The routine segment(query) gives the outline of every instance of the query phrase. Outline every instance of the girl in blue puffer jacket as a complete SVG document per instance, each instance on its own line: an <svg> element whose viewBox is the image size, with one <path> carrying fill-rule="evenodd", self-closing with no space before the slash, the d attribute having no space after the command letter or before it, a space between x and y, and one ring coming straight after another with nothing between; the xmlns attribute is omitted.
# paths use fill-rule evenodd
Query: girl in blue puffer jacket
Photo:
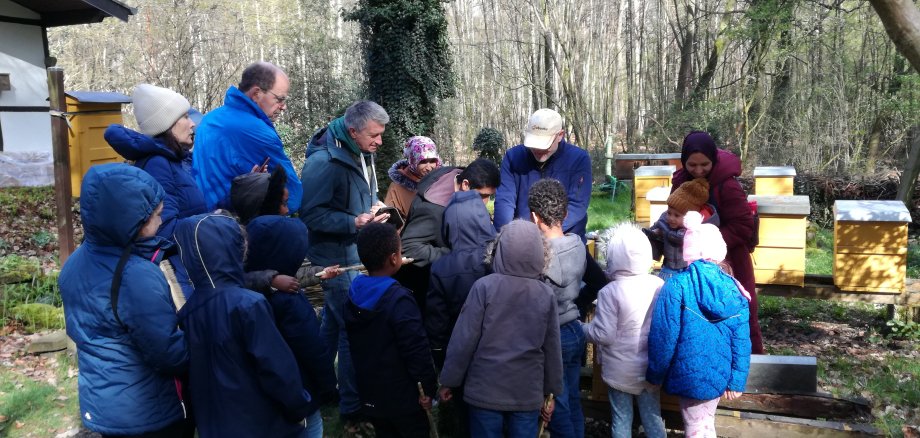
<svg viewBox="0 0 920 438"><path fill-rule="evenodd" d="M734 278L722 270L720 264L726 256L726 246L718 229L711 224L702 224L702 216L697 212L689 211L684 218L684 224L687 229L683 245L683 257L690 265L669 279L662 288L656 304L648 341L649 349L649 363L645 379L651 384L662 385L665 392L679 396L679 402L687 436L715 437L715 413L720 397L730 400L739 397L744 390L749 367L751 348L749 323L749 294Z"/></svg>

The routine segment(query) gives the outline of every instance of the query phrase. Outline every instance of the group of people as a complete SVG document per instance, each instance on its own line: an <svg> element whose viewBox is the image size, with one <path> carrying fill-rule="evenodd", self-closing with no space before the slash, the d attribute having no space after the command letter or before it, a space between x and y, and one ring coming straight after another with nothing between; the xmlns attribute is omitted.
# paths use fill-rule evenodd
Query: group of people
<svg viewBox="0 0 920 438"><path fill-rule="evenodd" d="M358 101L310 138L299 179L273 125L289 99L289 79L279 67L262 61L245 68L239 85L229 87L223 104L196 124L188 99L168 89L140 84L132 94L138 131L112 124L104 134L110 145L132 164L94 165L84 177L80 204L85 240L63 266L60 281L68 333L78 347L81 419L88 428L107 436L174 437L281 436L322 437L321 405L336 403L346 428L369 420L378 436L427 437L431 425L425 411L440 401L444 420L461 436L534 436L542 421L553 436L576 437L585 435L578 383L588 341L595 343L610 392L614 436L630 436L634 395L647 436L665 436L657 400L659 387L680 397L687 430L714 437L714 412L720 396L733 398L743 391L750 351L761 352L752 267L747 246L754 223L737 180L741 163L701 131L687 135L667 212L647 231L626 223L610 231L604 270L584 247L592 178L589 154L566 140L562 117L552 109L538 109L527 122L523 143L508 150L500 165L481 158L462 168L444 165L431 138L417 136L406 140L403 159L389 167L390 188L381 202L374 159L390 116L374 101ZM319 318L303 293L304 287L321 284L324 301ZM660 279L649 274L655 246L665 257ZM593 321L583 322L595 297L598 305ZM339 268L361 264L367 273Z"/></svg>

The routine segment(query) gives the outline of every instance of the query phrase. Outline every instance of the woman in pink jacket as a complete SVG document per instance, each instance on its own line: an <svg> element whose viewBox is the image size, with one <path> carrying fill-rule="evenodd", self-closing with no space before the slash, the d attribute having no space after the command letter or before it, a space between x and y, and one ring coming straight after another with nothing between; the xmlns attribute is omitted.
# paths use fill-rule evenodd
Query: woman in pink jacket
<svg viewBox="0 0 920 438"><path fill-rule="evenodd" d="M606 252L606 273L610 283L599 292L594 319L583 326L587 339L596 344L604 382L608 385L612 416L611 432L614 438L631 437L633 418L633 398L637 401L641 420L646 436L653 438L665 437L666 433L660 411L659 388L645 381L646 370L648 363L648 338L655 301L663 284L659 277L649 274L653 262L651 245L639 227L631 223L622 223L615 227L609 234Z"/></svg>

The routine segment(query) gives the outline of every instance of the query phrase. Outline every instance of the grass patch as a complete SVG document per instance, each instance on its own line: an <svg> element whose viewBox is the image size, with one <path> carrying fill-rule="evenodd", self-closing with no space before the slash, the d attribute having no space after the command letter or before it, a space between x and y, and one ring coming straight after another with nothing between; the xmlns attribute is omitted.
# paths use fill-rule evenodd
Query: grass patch
<svg viewBox="0 0 920 438"><path fill-rule="evenodd" d="M875 417L874 425L886 436L904 436L900 427L904 424L915 424L919 418L915 408L920 405L920 361L907 357L900 357L889 354L881 359L853 357L845 353L825 360L819 360L818 377L823 386L829 387L832 394L838 397L863 397L871 400Z"/></svg>
<svg viewBox="0 0 920 438"><path fill-rule="evenodd" d="M589 231L603 230L609 228L615 224L626 221L633 221L633 214L631 209L632 197L632 191L621 186L612 200L610 194L605 192L593 192L588 209L588 222L586 228Z"/></svg>
<svg viewBox="0 0 920 438"><path fill-rule="evenodd" d="M878 325L882 324L886 317L886 310L884 306L865 303L847 303L825 300L801 298L789 298L760 295L758 314L761 319L776 318L781 318L787 321L791 320L810 321L829 321L854 324L861 322L868 322Z"/></svg>
<svg viewBox="0 0 920 438"><path fill-rule="evenodd" d="M814 230L814 235L813 240L809 241L806 248L805 272L811 274L833 275L833 231L815 226L808 229Z"/></svg>
<svg viewBox="0 0 920 438"><path fill-rule="evenodd" d="M58 354L55 386L48 382L39 382L6 368L0 368L0 419L0 436L9 437L44 436L54 436L79 425L79 408L77 390L76 365L74 359L68 354Z"/></svg>

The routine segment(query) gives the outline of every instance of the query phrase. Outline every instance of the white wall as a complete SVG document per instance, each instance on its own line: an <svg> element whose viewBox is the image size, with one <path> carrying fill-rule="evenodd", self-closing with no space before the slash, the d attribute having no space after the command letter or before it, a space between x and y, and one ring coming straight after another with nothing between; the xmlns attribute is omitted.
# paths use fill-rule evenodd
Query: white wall
<svg viewBox="0 0 920 438"><path fill-rule="evenodd" d="M2 107L17 106L48 107L48 96L47 79L44 63L45 56L42 38L42 30L40 26L0 22L0 73L9 73L11 86L10 91L0 91L0 131L2 131L4 151L33 151L52 152L50 117L46 112L15 112L3 111ZM39 18L36 14L7 0L0 0L0 15L15 16L25 18Z"/></svg>

